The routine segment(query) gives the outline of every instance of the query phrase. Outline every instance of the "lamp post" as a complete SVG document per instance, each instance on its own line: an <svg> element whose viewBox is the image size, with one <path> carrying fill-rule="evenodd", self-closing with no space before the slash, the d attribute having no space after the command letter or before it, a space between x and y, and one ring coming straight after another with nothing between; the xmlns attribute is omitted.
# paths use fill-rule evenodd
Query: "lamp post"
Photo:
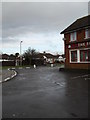
<svg viewBox="0 0 90 120"><path fill-rule="evenodd" d="M22 52L21 54L22 50L22 46L21 46L23 41L20 41L20 64L22 67Z"/></svg>

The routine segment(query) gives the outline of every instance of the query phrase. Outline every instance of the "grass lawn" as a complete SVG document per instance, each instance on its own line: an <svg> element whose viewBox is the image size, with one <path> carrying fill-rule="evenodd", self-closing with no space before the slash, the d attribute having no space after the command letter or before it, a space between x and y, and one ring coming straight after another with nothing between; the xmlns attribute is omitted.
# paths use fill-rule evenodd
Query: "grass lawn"
<svg viewBox="0 0 90 120"><path fill-rule="evenodd" d="M3 69L1 70L11 68L16 68L23 67L23 68L27 67L31 67L31 65L27 65L23 66L4 66L0 67L0 69Z"/></svg>
<svg viewBox="0 0 90 120"><path fill-rule="evenodd" d="M26 65L22 66L0 66L0 70L11 68L16 68L23 67L21 68L29 67L33 67L33 64L32 66L30 65ZM59 63L55 64L54 63L54 67L64 67L64 63L62 64L57 64ZM51 64L48 64L45 66L50 67L51 67Z"/></svg>

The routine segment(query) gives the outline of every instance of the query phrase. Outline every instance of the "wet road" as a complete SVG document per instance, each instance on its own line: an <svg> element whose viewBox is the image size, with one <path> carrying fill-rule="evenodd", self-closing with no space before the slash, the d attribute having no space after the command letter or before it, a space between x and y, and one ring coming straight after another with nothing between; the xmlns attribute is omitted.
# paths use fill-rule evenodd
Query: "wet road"
<svg viewBox="0 0 90 120"><path fill-rule="evenodd" d="M3 83L2 88L3 99L2 100L2 112L3 118L84 118L88 117L88 80L90 76L88 73L69 72L59 71L60 70L56 67L52 68L48 67L39 67L36 69L32 69L34 68L29 69L25 69L17 70L18 72L18 76L11 80L5 83Z"/></svg>

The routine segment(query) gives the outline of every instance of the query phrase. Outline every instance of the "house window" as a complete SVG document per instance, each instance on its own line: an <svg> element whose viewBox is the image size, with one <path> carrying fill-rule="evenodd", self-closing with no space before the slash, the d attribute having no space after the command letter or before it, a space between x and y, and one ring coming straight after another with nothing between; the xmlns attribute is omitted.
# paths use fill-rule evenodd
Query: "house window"
<svg viewBox="0 0 90 120"><path fill-rule="evenodd" d="M76 62L77 60L77 51L71 51L71 62Z"/></svg>
<svg viewBox="0 0 90 120"><path fill-rule="evenodd" d="M83 61L90 61L90 52L89 54L90 50L80 50L80 59L81 63Z"/></svg>
<svg viewBox="0 0 90 120"><path fill-rule="evenodd" d="M75 41L76 39L76 32L74 32L70 34L70 41Z"/></svg>
<svg viewBox="0 0 90 120"><path fill-rule="evenodd" d="M85 32L85 38L90 38L90 29L86 29Z"/></svg>

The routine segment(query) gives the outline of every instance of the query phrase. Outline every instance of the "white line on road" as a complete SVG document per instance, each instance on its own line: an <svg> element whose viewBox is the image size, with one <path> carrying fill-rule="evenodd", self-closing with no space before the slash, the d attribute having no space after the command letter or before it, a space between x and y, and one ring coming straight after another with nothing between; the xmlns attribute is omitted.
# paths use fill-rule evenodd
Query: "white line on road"
<svg viewBox="0 0 90 120"><path fill-rule="evenodd" d="M26 69L29 69L31 67L26 67Z"/></svg>
<svg viewBox="0 0 90 120"><path fill-rule="evenodd" d="M19 69L22 69L22 67L19 67Z"/></svg>
<svg viewBox="0 0 90 120"><path fill-rule="evenodd" d="M90 78L85 78L85 80L90 80Z"/></svg>
<svg viewBox="0 0 90 120"><path fill-rule="evenodd" d="M5 79L3 80L5 81L0 81L0 83L5 82L13 78L17 75L17 72L13 70L12 70L14 73L15 74Z"/></svg>
<svg viewBox="0 0 90 120"><path fill-rule="evenodd" d="M11 78L9 77L4 80L5 81L7 81Z"/></svg>
<svg viewBox="0 0 90 120"><path fill-rule="evenodd" d="M84 75L73 77L70 79L76 79L82 77L83 78L84 77L88 77L90 74L85 74L87 75Z"/></svg>

